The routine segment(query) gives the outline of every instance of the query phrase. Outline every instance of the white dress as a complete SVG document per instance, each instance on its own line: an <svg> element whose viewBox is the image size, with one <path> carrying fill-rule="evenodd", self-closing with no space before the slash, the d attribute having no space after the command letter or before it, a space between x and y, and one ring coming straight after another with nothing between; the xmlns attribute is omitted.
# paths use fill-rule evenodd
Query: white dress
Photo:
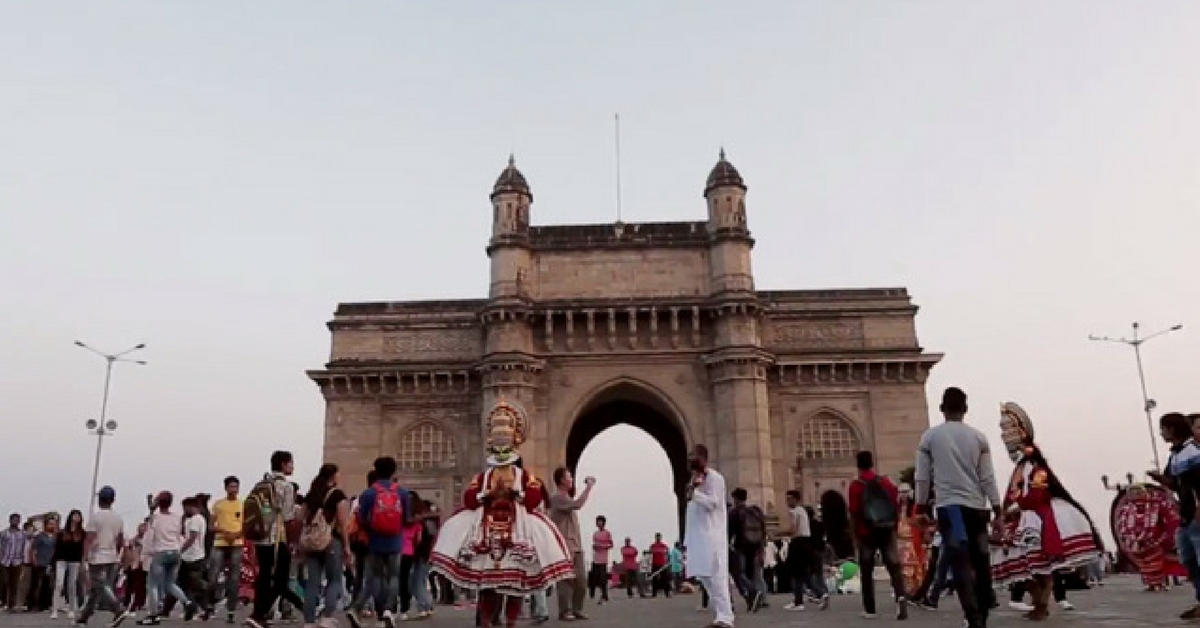
<svg viewBox="0 0 1200 628"><path fill-rule="evenodd" d="M1044 522L1034 510L1020 510L1017 521L1008 527L1013 541L1008 545L992 545L991 560L994 585L998 587L1030 579L1034 576L1051 574L1084 566L1095 560L1100 554L1094 540L1091 523L1083 512L1064 499L1052 497L1049 505L1061 542L1061 554L1052 557L1043 552L1042 537ZM1020 479L1019 497L1024 497L1029 493L1036 465L1022 460L1014 472Z"/></svg>
<svg viewBox="0 0 1200 628"><path fill-rule="evenodd" d="M440 531L431 555L432 571L440 573L457 586L475 590L493 590L506 595L525 596L558 582L574 577L574 567L568 556L565 541L554 524L540 513L530 513L519 498L515 504L510 542L507 547L499 547L484 525L485 507L459 511L446 520ZM525 486L527 479L522 469L515 468L516 476L515 486ZM493 468L483 474L481 487L488 487Z"/></svg>
<svg viewBox="0 0 1200 628"><path fill-rule="evenodd" d="M728 573L728 543L725 480L719 472L709 469L704 482L695 488L686 510L685 543L687 550L689 575L699 577L725 577Z"/></svg>

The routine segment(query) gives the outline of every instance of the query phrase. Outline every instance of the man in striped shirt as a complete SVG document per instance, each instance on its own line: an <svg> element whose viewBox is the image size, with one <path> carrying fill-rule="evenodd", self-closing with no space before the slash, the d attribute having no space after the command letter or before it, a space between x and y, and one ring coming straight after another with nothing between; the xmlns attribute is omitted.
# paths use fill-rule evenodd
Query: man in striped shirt
<svg viewBox="0 0 1200 628"><path fill-rule="evenodd" d="M1 601L11 613L17 610L21 577L23 569L28 539L25 533L21 528L21 516L15 513L10 515L9 528L0 533L0 573L4 585L2 591L3 597Z"/></svg>

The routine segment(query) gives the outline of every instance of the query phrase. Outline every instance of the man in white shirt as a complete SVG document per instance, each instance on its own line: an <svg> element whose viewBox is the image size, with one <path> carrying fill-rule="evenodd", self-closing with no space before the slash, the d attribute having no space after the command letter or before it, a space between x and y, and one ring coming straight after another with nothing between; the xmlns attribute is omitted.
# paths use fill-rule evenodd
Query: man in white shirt
<svg viewBox="0 0 1200 628"><path fill-rule="evenodd" d="M800 492L790 489L786 494L786 501L788 508L788 518L784 535L789 537L786 554L786 571L790 576L793 594L793 602L785 606L783 610L794 611L804 611L804 594L811 576L814 562L811 535L811 523L806 509L801 502ZM827 597L821 602L827 606Z"/></svg>
<svg viewBox="0 0 1200 628"><path fill-rule="evenodd" d="M89 592L86 603L76 623L81 626L86 624L98 605L103 603L114 613L110 628L116 628L131 615L119 603L114 592L119 566L119 558L124 542L123 531L124 525L121 517L112 511L116 491L110 486L105 486L98 493L98 509L89 518L85 527L84 558L87 571L86 576Z"/></svg>
<svg viewBox="0 0 1200 628"><path fill-rule="evenodd" d="M204 620L210 619L212 612L211 605L208 599L209 590L205 576L206 559L205 546L205 538L207 531L207 521L201 513L199 501L194 497L183 499L185 536L180 555L182 561L179 578L182 588L200 608Z"/></svg>
<svg viewBox="0 0 1200 628"><path fill-rule="evenodd" d="M686 514L685 542L688 549L688 564L689 574L695 576L710 596L715 615L712 628L732 628L735 623L729 584L729 570L728 531L726 501L727 496L725 480L721 474L708 466L709 456L707 446L698 443L693 449L689 464L693 474Z"/></svg>

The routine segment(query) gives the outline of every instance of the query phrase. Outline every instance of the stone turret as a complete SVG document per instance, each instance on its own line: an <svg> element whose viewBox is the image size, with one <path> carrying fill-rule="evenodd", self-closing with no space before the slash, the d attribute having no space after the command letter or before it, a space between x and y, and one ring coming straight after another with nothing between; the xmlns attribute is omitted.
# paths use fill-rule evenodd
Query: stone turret
<svg viewBox="0 0 1200 628"><path fill-rule="evenodd" d="M750 264L750 253L754 243L747 226L745 203L746 187L740 173L726 158L724 149L721 149L717 163L708 176L704 190L708 211L708 229L712 242L710 261L711 276L714 293L736 292L752 294L754 290L752 270Z"/></svg>
<svg viewBox="0 0 1200 628"><path fill-rule="evenodd" d="M536 392L544 362L536 355L531 324L532 274L533 257L529 237L532 194L525 176L517 168L511 154L508 163L496 181L490 196L493 209L492 233L487 249L491 267L488 304L480 314L485 333L484 357L478 365L483 387L483 408L489 408L500 398L520 403L530 415L530 421L538 421ZM526 453L534 457L538 456L537 446L531 446Z"/></svg>
<svg viewBox="0 0 1200 628"><path fill-rule="evenodd" d="M515 165L515 158L510 155L507 167L501 172L490 195L493 211L492 233L487 250L491 263L490 297L494 299L519 298L528 293L526 284L531 264L531 253L529 249L529 228L532 193L525 177Z"/></svg>
<svg viewBox="0 0 1200 628"><path fill-rule="evenodd" d="M767 370L773 361L772 356L761 348L761 307L754 286L750 257L754 242L747 227L745 205L746 186L739 172L727 159L722 148L718 161L707 178L704 193L708 209L709 258L712 311L715 317L713 325L713 349L705 358L713 395L713 410L717 436L716 453L730 483L730 490L738 486L747 490L753 504L779 503L773 481L771 464L745 464L746 460L772 461Z"/></svg>

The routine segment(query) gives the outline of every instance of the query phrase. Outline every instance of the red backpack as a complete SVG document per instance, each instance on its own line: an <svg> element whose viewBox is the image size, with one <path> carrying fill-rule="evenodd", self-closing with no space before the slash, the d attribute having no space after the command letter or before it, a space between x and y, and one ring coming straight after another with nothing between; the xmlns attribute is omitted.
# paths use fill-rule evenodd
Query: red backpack
<svg viewBox="0 0 1200 628"><path fill-rule="evenodd" d="M401 534L403 523L403 509L399 492L395 484L386 487L381 483L376 483L373 487L376 493L375 499L370 518L370 532L380 536L397 536Z"/></svg>

